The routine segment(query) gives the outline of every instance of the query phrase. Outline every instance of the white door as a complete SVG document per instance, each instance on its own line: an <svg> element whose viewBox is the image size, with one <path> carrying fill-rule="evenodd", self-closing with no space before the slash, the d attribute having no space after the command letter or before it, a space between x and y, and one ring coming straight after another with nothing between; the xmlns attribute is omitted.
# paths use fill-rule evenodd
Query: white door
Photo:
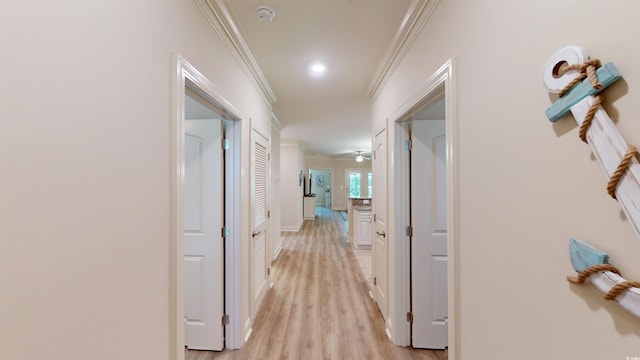
<svg viewBox="0 0 640 360"><path fill-rule="evenodd" d="M251 310L252 317L256 314L268 288L269 280L269 276L268 272L269 262L267 258L268 254L266 246L267 242L268 216L268 188L269 150L269 143L268 139L254 129L252 133L251 168L251 188L252 230L251 245L250 282L252 299Z"/></svg>
<svg viewBox="0 0 640 360"><path fill-rule="evenodd" d="M374 136L374 149L372 162L373 170L373 206L374 216L373 253L372 260L374 281L373 290L373 297L382 313L384 319L386 320L388 316L387 310L388 302L388 248L387 225L387 165L386 130L383 130Z"/></svg>
<svg viewBox="0 0 640 360"><path fill-rule="evenodd" d="M223 350L223 328L221 320L223 315L224 280L223 263L223 239L221 235L223 224L223 195L224 187L223 156L221 148L222 124L220 119L185 120L185 170L184 197L184 237L185 245L184 254L185 296L185 344L189 349L210 350Z"/></svg>
<svg viewBox="0 0 640 360"><path fill-rule="evenodd" d="M412 122L411 181L411 222L413 229L413 235L411 239L412 295L412 311L413 315L412 334L412 346L418 348L443 349L447 346L448 311L447 306L447 234L446 201L446 165L445 120L421 120Z"/></svg>

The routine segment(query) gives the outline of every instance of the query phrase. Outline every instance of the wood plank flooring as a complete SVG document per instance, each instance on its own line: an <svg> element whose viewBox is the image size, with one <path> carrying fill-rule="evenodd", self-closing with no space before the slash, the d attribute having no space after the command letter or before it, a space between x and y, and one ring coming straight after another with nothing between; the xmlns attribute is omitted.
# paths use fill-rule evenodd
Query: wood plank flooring
<svg viewBox="0 0 640 360"><path fill-rule="evenodd" d="M250 360L293 359L311 360L358 359L399 359L447 360L447 351L419 350L394 346L388 338L384 329L384 321L376 305L369 295L370 287L356 259L353 249L346 244L346 223L340 215L320 206L317 210L318 215L314 221L305 221L300 231L283 233L283 250L271 267L274 285L269 291L254 323L252 335L242 349L222 352L186 351L186 360L228 360L245 359Z"/></svg>

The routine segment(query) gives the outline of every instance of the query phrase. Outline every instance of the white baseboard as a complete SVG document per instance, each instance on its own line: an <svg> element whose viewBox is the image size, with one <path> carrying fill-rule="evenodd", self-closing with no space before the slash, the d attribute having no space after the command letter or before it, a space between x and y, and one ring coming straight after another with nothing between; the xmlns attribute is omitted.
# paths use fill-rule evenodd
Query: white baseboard
<svg viewBox="0 0 640 360"><path fill-rule="evenodd" d="M301 226L296 227L294 226L283 226L285 227L281 227L281 231L286 232L296 232L300 230Z"/></svg>
<svg viewBox="0 0 640 360"><path fill-rule="evenodd" d="M272 260L276 260L277 259L279 255L282 250L282 244L280 243L277 247L274 253L274 256Z"/></svg>

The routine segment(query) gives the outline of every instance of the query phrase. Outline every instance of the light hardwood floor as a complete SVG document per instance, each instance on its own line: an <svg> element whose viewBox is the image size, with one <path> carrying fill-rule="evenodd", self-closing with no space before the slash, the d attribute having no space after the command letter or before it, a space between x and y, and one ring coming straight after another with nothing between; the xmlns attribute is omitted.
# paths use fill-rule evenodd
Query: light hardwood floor
<svg viewBox="0 0 640 360"><path fill-rule="evenodd" d="M274 285L268 293L254 323L252 335L242 349L222 352L186 351L186 360L226 360L245 359L249 360L292 359L298 360L335 359L399 359L447 360L447 351L420 350L394 346L388 338L384 329L384 321L376 305L369 295L370 287L357 261L354 251L346 242L346 223L339 214L319 207L317 211L318 215L314 221L305 221L300 231L283 233L283 250L271 266Z"/></svg>

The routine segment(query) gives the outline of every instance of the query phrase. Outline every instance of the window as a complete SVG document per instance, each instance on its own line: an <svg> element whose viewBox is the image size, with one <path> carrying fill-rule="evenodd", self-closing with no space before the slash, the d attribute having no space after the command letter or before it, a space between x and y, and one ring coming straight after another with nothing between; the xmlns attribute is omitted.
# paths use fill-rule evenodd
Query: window
<svg viewBox="0 0 640 360"><path fill-rule="evenodd" d="M349 197L353 198L357 198L361 197L361 174L358 172L349 172Z"/></svg>
<svg viewBox="0 0 640 360"><path fill-rule="evenodd" d="M368 198L372 198L372 173L370 169L347 169L347 181L348 189L347 193L349 198L362 198L360 197Z"/></svg>

